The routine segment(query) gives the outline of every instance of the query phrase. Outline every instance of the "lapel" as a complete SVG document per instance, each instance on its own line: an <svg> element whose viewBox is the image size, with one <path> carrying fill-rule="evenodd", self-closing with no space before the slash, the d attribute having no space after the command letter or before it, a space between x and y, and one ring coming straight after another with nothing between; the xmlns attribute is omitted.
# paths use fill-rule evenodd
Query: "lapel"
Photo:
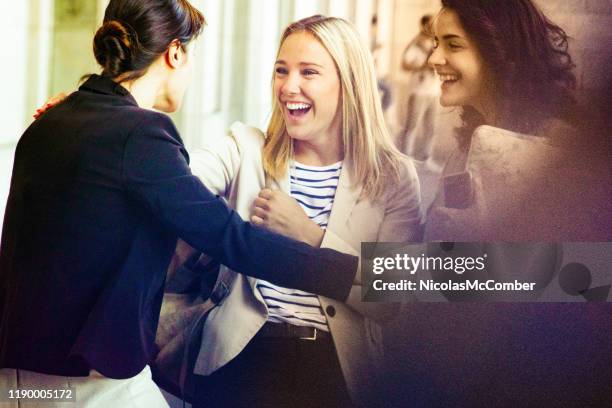
<svg viewBox="0 0 612 408"><path fill-rule="evenodd" d="M289 171L287 171L285 176L282 179L278 181L274 179L267 174L265 174L265 187L274 190L280 190L286 193L286 194L290 194L290 186ZM259 292L255 287L258 280L257 278L247 277L255 297L260 301L260 303L265 305L265 302L261 296Z"/></svg>
<svg viewBox="0 0 612 408"><path fill-rule="evenodd" d="M358 201L362 191L362 185L353 186L351 174L352 170L349 163L345 162L342 167L335 196L334 201L328 222L328 228L337 234L345 229L345 226L354 207ZM265 187L272 189L278 189L290 195L290 176L288 170L286 174L281 180L275 180L266 174ZM257 280L253 278L249 278L253 291L257 292L254 288Z"/></svg>
<svg viewBox="0 0 612 408"><path fill-rule="evenodd" d="M349 217L354 207L358 201L362 191L362 185L353 186L352 176L351 178L352 170L349 163L345 162L342 167L331 212L328 223L328 228L335 232L340 229L344 228ZM288 170L286 174L281 180L275 180L266 175L266 187L280 190L290 195L290 176Z"/></svg>
<svg viewBox="0 0 612 408"><path fill-rule="evenodd" d="M351 175L353 173L352 168L349 162L345 161L343 164L330 216L328 223L328 228L335 232L342 230L345 226L350 215L354 207L358 201L362 191L362 186L353 182Z"/></svg>

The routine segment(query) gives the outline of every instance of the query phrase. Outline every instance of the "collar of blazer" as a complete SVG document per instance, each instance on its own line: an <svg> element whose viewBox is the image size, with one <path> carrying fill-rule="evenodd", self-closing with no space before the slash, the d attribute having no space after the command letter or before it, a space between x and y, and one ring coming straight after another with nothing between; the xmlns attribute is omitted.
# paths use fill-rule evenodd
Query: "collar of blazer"
<svg viewBox="0 0 612 408"><path fill-rule="evenodd" d="M79 88L79 90L118 96L123 97L123 100L128 104L138 106L136 101L127 89L107 77L104 77L93 73Z"/></svg>
<svg viewBox="0 0 612 408"><path fill-rule="evenodd" d="M328 228L335 232L336 228L341 227L345 225L354 207L359 200L362 190L362 186L352 182L352 176L353 172L350 162L346 161L343 164L333 203L332 209L328 223ZM266 175L266 187L273 189L278 189L290 195L290 186L289 171L285 176L282 180L276 181Z"/></svg>

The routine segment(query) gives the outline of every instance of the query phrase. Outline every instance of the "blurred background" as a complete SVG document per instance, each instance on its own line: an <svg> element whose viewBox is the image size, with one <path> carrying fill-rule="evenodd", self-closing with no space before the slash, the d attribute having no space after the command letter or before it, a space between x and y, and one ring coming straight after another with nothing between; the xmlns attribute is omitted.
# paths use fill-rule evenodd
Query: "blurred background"
<svg viewBox="0 0 612 408"><path fill-rule="evenodd" d="M436 176L453 145L452 129L457 123L457 112L440 108L437 103L439 85L425 64L431 42L419 34L422 16L435 14L440 7L437 0L191 0L205 14L208 24L198 44L196 72L182 109L173 116L188 149L198 148L205 139L221 136L233 121L239 120L251 125L265 127L270 112L272 68L280 34L288 23L313 14L323 14L341 17L353 22L374 54L379 78L379 86L388 124L400 148L418 160L426 206L435 187ZM0 220L3 215L9 187L14 150L19 137L31 122L34 110L56 93L76 90L81 75L99 71L92 53L92 38L102 19L107 0L24 0L0 3L0 36L6 39L4 51L0 55L0 72L5 79L4 94L0 101ZM610 63L608 53L600 51L612 42L612 34L607 25L612 10L609 0L535 0L551 19L561 25L573 39L571 51L577 64L578 98L584 104L599 110L597 102L611 93L606 84Z"/></svg>

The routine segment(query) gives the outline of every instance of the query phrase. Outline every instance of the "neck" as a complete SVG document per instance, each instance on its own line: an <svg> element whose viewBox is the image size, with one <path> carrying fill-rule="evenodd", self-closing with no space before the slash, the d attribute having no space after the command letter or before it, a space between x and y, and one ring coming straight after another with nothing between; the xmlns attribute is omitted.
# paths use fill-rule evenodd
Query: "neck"
<svg viewBox="0 0 612 408"><path fill-rule="evenodd" d="M337 141L331 140L327 142L319 143L313 143L304 141L294 140L293 139L294 159L302 164L314 166L325 166L339 162L345 158L341 141Z"/></svg>
<svg viewBox="0 0 612 408"><path fill-rule="evenodd" d="M472 105L475 110L482 115L486 125L493 126L499 126L498 119L496 112L495 101L491 98L483 98L476 103Z"/></svg>
<svg viewBox="0 0 612 408"><path fill-rule="evenodd" d="M480 112L484 119L486 125L497 127L499 126L495 113L493 110L483 109L481 110L477 110Z"/></svg>
<svg viewBox="0 0 612 408"><path fill-rule="evenodd" d="M145 109L153 109L162 84L161 78L159 74L152 70L148 70L143 76L133 80L123 81L120 78L116 80L120 85L127 89L136 101L139 107Z"/></svg>

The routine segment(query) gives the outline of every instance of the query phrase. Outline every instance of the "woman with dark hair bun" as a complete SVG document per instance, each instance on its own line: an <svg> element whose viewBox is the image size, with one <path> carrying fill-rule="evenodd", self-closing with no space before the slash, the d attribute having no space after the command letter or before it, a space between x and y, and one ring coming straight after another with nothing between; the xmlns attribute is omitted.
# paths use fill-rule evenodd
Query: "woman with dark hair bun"
<svg viewBox="0 0 612 408"><path fill-rule="evenodd" d="M176 0L170 1L158 0L148 1L144 7L142 1L134 0L112 1L105 11L104 24L95 34L93 45L95 58L103 68L102 75L111 78L119 78L123 82L136 79L144 75L149 67L168 47L170 41L175 41L182 46L184 52L187 44L200 33L205 23L204 18L199 11L184 0ZM146 13L142 8L147 7Z"/></svg>
<svg viewBox="0 0 612 408"><path fill-rule="evenodd" d="M584 239L606 236L599 223L590 218L589 211L579 211L585 195L592 194L591 201L600 199L599 185L582 185L589 177L581 161L577 159L578 148L576 104L573 93L576 83L571 55L568 50L568 37L564 30L552 22L529 0L442 0L443 7L432 23L435 47L429 61L441 80L441 106L460 108L463 124L457 131L458 148L449 158L444 170L440 187L427 218L426 238L430 240L535 240Z"/></svg>
<svg viewBox="0 0 612 408"><path fill-rule="evenodd" d="M167 268L179 238L240 273L344 301L348 296L356 272L357 258L328 249L315 248L243 222L220 198L209 191L189 169L188 156L178 132L167 116L152 109L170 113L179 107L190 76L193 57L191 44L205 24L203 15L184 0L111 0L94 41L95 57L102 67L102 75L90 75L80 88L33 123L22 136L17 147L0 249L0 383L26 390L57 390L48 406L64 405L60 397L78 399L78 407L163 407L168 405L151 379L149 365L155 353L154 343ZM29 401L19 400L20 406L28 406Z"/></svg>

